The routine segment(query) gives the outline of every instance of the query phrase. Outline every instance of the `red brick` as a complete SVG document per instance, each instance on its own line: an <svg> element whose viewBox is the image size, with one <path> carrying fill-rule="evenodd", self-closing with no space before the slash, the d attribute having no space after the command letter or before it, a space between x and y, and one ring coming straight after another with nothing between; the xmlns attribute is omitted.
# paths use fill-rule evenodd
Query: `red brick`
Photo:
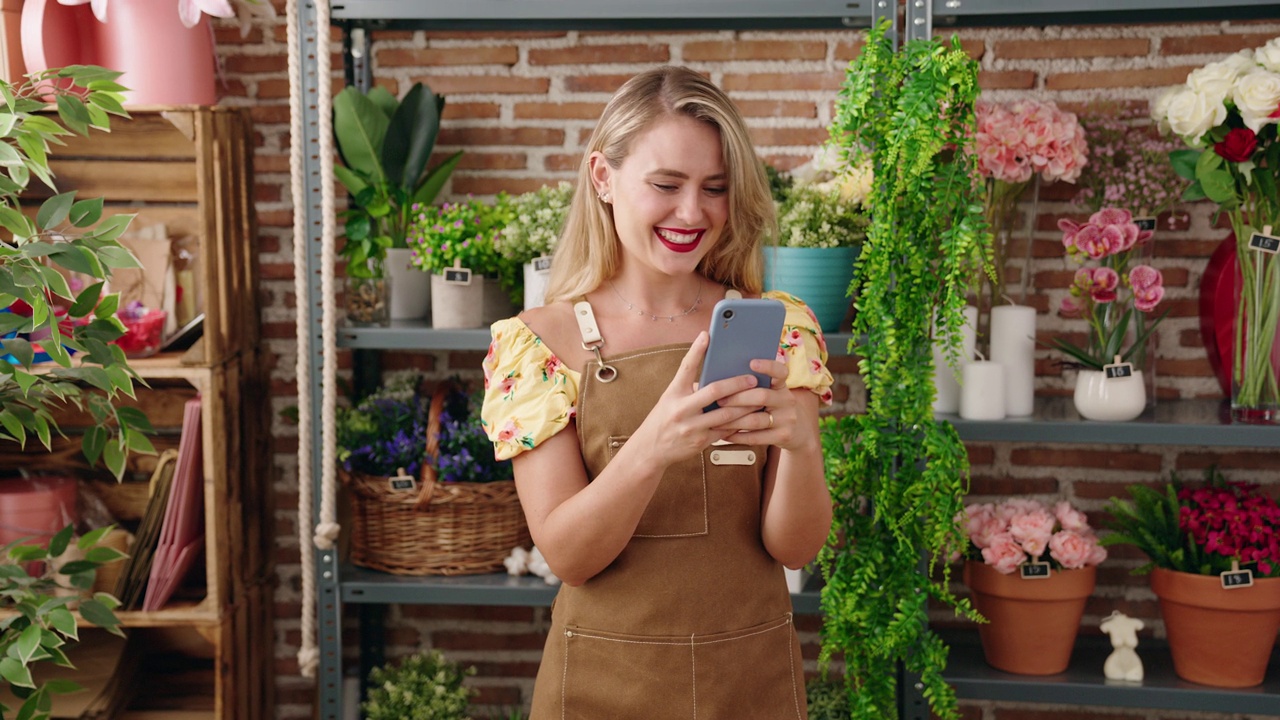
<svg viewBox="0 0 1280 720"><path fill-rule="evenodd" d="M1032 89L1036 86L1037 74L1033 71L1014 70L1012 71L980 71L978 75L979 88L983 90L1008 89Z"/></svg>
<svg viewBox="0 0 1280 720"><path fill-rule="evenodd" d="M287 72L288 64L286 56L282 54L276 55L229 55L224 57L225 71L230 75ZM341 67L340 63L334 65L335 69Z"/></svg>
<svg viewBox="0 0 1280 720"><path fill-rule="evenodd" d="M1124 482L1106 482L1076 481L1073 485L1075 496L1080 499L1103 500L1108 500L1112 498L1128 498L1128 486L1138 483Z"/></svg>
<svg viewBox="0 0 1280 720"><path fill-rule="evenodd" d="M613 93L630 78L631 74L609 74L603 75L571 76L564 78L563 82L566 90L570 92L605 93Z"/></svg>
<svg viewBox="0 0 1280 720"><path fill-rule="evenodd" d="M491 65L495 64L511 66L519 61L519 50L514 46L474 46L476 47L418 48L396 48L380 49L375 51L376 61L379 67L385 68L396 67L421 67L457 65Z"/></svg>
<svg viewBox="0 0 1280 720"><path fill-rule="evenodd" d="M559 153L553 153L544 157L544 169L548 171L554 172L577 171L582 160L582 153L569 154Z"/></svg>
<svg viewBox="0 0 1280 720"><path fill-rule="evenodd" d="M528 164L528 156L522 153L497 153L475 152L467 150L462 156L457 167L462 170L493 169L525 169ZM432 161L433 165L447 156L443 155L433 156Z"/></svg>
<svg viewBox="0 0 1280 720"><path fill-rule="evenodd" d="M854 41L841 41L837 43L834 49L833 56L835 60L845 62L851 61L858 56L865 44L861 39Z"/></svg>
<svg viewBox="0 0 1280 720"><path fill-rule="evenodd" d="M973 496L987 496L1028 495L1054 494L1059 492L1058 482L1054 479L1044 478L990 477L981 475L972 475L969 494Z"/></svg>
<svg viewBox="0 0 1280 720"><path fill-rule="evenodd" d="M735 99L734 101L741 114L746 117L782 117L817 118L817 107L813 102L799 101L771 100L753 100Z"/></svg>
<svg viewBox="0 0 1280 720"><path fill-rule="evenodd" d="M684 45L682 49L683 59L687 61L724 61L781 60L788 61L825 59L827 47L825 42L810 41L747 40L734 39L713 41L691 42Z"/></svg>
<svg viewBox="0 0 1280 720"><path fill-rule="evenodd" d="M600 117L604 109L604 103L578 102L529 102L525 103L516 103L513 112L515 119L546 119L595 120Z"/></svg>
<svg viewBox="0 0 1280 720"><path fill-rule="evenodd" d="M437 139L438 145L460 147L489 146L562 146L564 141L564 130L552 128L526 127L504 127L445 127L441 129Z"/></svg>
<svg viewBox="0 0 1280 720"><path fill-rule="evenodd" d="M1176 458L1175 466L1179 471L1194 470L1203 470L1214 464L1222 470L1280 470L1280 455L1273 451L1266 452L1231 450L1220 452L1183 452ZM1181 473L1180 477L1185 481L1200 480L1198 473Z"/></svg>
<svg viewBox="0 0 1280 720"><path fill-rule="evenodd" d="M1204 54L1230 54L1243 49L1252 49L1263 45L1274 37L1273 32L1263 34L1242 34L1198 35L1182 37L1168 37L1161 39L1161 55Z"/></svg>
<svg viewBox="0 0 1280 720"><path fill-rule="evenodd" d="M670 50L667 45L654 43L646 44L576 45L571 47L546 49L540 48L530 49L528 53L528 63L535 66L542 65L588 65L650 63L661 63L670 60Z"/></svg>
<svg viewBox="0 0 1280 720"><path fill-rule="evenodd" d="M766 127L751 127L750 131L753 142L758 146L808 146L817 147L830 137L826 128L788 128Z"/></svg>
<svg viewBox="0 0 1280 720"><path fill-rule="evenodd" d="M481 177L463 175L454 177L452 183L454 193L459 194L484 195L495 195L500 192L506 192L510 194L517 194L534 191L545 186L545 180L538 178Z"/></svg>
<svg viewBox="0 0 1280 720"><path fill-rule="evenodd" d="M1176 66L1178 67L1118 70L1108 70L1051 74L1045 78L1045 89L1054 91L1103 88L1152 87L1160 87L1179 84L1184 82L1189 71L1193 70L1196 66Z"/></svg>
<svg viewBox="0 0 1280 720"><path fill-rule="evenodd" d="M441 117L446 120L467 119L495 119L501 116L501 107L495 103L479 102L446 102Z"/></svg>
<svg viewBox="0 0 1280 720"><path fill-rule="evenodd" d="M781 171L789 171L807 162L812 159L811 155L766 154L762 158L767 164Z"/></svg>
<svg viewBox="0 0 1280 720"><path fill-rule="evenodd" d="M1213 377L1213 372L1206 356L1194 359L1178 359L1160 358L1158 369L1160 376L1183 377Z"/></svg>
<svg viewBox="0 0 1280 720"><path fill-rule="evenodd" d="M438 94L449 96L467 94L544 94L549 90L550 82L549 78L523 77L496 75L433 75L412 77L412 82L425 82Z"/></svg>
<svg viewBox="0 0 1280 720"><path fill-rule="evenodd" d="M492 39L537 39L560 38L566 37L566 33L562 31L496 31L486 30L484 31L427 31L423 33L427 40L442 39L454 40L459 39L465 40ZM378 36L380 40L385 36L381 30Z"/></svg>
<svg viewBox="0 0 1280 720"><path fill-rule="evenodd" d="M995 452L993 447L986 445L979 445L967 444L966 447L970 465L983 465L992 463L995 459Z"/></svg>
<svg viewBox="0 0 1280 720"><path fill-rule="evenodd" d="M1013 465L1037 467L1074 467L1157 472L1161 466L1161 459L1159 455L1153 454L1112 450L1055 449L1041 448L1015 448L1011 453L1010 461Z"/></svg>
<svg viewBox="0 0 1280 720"><path fill-rule="evenodd" d="M1150 40L1143 38L1128 38L1088 39L1074 38L1076 39L1050 40L1045 39L997 41L993 44L994 57L998 59L1064 58L1075 58L1119 56L1142 56L1150 53Z"/></svg>
<svg viewBox="0 0 1280 720"><path fill-rule="evenodd" d="M725 74L721 86L726 92L749 91L839 90L844 80L844 73L831 72L827 73L775 73Z"/></svg>

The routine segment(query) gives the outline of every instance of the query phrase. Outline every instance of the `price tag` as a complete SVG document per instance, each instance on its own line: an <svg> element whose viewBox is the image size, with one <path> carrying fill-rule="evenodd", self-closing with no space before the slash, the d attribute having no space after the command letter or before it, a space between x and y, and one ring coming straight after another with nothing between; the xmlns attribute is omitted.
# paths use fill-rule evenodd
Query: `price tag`
<svg viewBox="0 0 1280 720"><path fill-rule="evenodd" d="M412 491L416 489L416 482L414 478L406 474L404 468L397 468L397 475L388 479L390 490L397 492L401 492Z"/></svg>
<svg viewBox="0 0 1280 720"><path fill-rule="evenodd" d="M445 283L456 285L470 285L472 281L472 272L469 268L454 267L445 269L443 273Z"/></svg>
<svg viewBox="0 0 1280 720"><path fill-rule="evenodd" d="M1252 234L1249 243L1250 249L1269 254L1275 254L1280 253L1280 238L1272 235L1256 232Z"/></svg>
<svg viewBox="0 0 1280 720"><path fill-rule="evenodd" d="M1157 223L1157 218L1152 216L1145 216L1132 218L1132 222L1136 224L1141 231L1155 231Z"/></svg>
<svg viewBox="0 0 1280 720"><path fill-rule="evenodd" d="M1223 588L1229 590L1250 587L1254 584L1253 580L1254 576L1252 570L1248 568L1241 568L1238 561L1233 561L1231 570L1220 573L1221 584Z"/></svg>
<svg viewBox="0 0 1280 720"><path fill-rule="evenodd" d="M548 256L540 256L532 260L533 269L535 273L542 274L549 274L551 267L552 258Z"/></svg>
<svg viewBox="0 0 1280 720"><path fill-rule="evenodd" d="M1051 565L1047 562L1028 562L1020 566L1020 575L1022 579L1048 579L1051 575Z"/></svg>
<svg viewBox="0 0 1280 720"><path fill-rule="evenodd" d="M1133 376L1133 364L1126 362L1104 365L1104 378L1109 379L1125 378Z"/></svg>

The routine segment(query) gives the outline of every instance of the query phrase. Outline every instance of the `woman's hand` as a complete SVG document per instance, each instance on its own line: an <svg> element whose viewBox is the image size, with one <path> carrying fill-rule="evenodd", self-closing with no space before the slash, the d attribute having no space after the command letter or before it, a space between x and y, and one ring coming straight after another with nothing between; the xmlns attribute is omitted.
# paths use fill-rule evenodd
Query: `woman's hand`
<svg viewBox="0 0 1280 720"><path fill-rule="evenodd" d="M816 424L801 417L801 409L794 394L785 386L790 368L782 361L757 359L751 362L751 370L769 375L772 380L770 388L750 388L719 401L722 407L749 410L746 415L717 428L738 443L753 445L772 445L785 450L807 450L819 445L819 440L812 428Z"/></svg>

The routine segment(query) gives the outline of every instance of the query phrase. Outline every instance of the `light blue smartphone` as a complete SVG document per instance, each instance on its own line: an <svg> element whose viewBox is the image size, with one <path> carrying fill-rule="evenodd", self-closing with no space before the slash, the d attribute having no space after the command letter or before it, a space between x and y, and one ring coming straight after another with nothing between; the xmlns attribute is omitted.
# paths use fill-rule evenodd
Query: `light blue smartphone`
<svg viewBox="0 0 1280 720"><path fill-rule="evenodd" d="M700 375L699 388L721 379L749 374L757 377L757 387L770 387L772 377L750 370L750 361L754 359L774 360L777 356L785 319L785 306L778 300L733 298L719 301L713 310L709 333L710 341ZM704 411L716 409L719 405L712 403Z"/></svg>

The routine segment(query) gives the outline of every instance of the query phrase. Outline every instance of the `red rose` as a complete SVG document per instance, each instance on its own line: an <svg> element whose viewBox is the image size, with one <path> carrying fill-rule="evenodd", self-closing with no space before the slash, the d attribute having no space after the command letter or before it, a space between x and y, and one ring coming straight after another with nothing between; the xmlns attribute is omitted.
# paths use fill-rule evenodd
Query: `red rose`
<svg viewBox="0 0 1280 720"><path fill-rule="evenodd" d="M1231 130L1223 140L1215 144L1214 149L1218 155L1231 162L1242 162L1249 159L1257 146L1257 139L1255 133L1247 128L1237 128Z"/></svg>

